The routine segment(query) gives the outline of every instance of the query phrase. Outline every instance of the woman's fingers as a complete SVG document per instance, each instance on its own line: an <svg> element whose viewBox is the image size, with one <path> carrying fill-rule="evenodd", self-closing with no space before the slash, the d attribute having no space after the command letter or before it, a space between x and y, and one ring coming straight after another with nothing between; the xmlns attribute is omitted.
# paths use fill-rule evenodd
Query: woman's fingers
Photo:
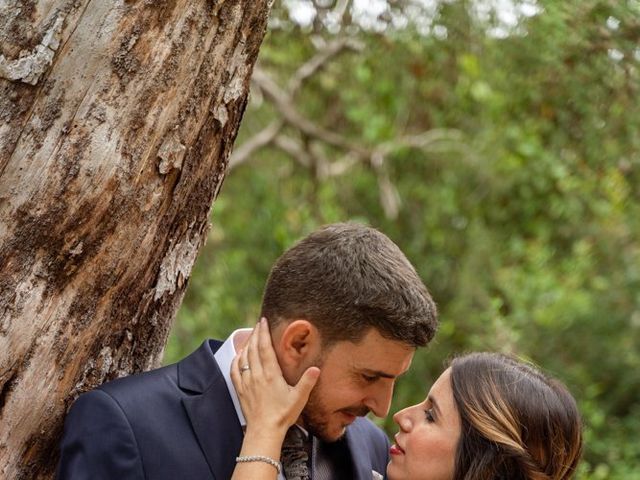
<svg viewBox="0 0 640 480"><path fill-rule="evenodd" d="M232 381L234 386L239 395L242 391L242 382L241 375L239 369L240 355L238 354L232 359L231 369L231 373L230 371Z"/></svg>
<svg viewBox="0 0 640 480"><path fill-rule="evenodd" d="M320 374L320 369L314 366L308 368L303 374L299 381L293 388L298 396L298 401L301 401L304 405L307 401L311 391L317 382Z"/></svg>
<svg viewBox="0 0 640 480"><path fill-rule="evenodd" d="M237 365L238 367L238 371L240 374L244 373L245 368L248 366L248 355L247 346L246 346L242 348L242 349L236 356L238 359Z"/></svg>
<svg viewBox="0 0 640 480"><path fill-rule="evenodd" d="M258 341L259 343L259 351L262 364L265 369L272 369L276 373L281 373L281 370L272 343L268 321L266 318L262 318L259 323L260 325L260 333Z"/></svg>
<svg viewBox="0 0 640 480"><path fill-rule="evenodd" d="M249 367L252 369L252 373L258 375L262 373L262 365L259 353L259 345L258 345L261 327L260 322L258 322L254 328L249 339L246 347L244 348L248 350L248 355L247 359Z"/></svg>
<svg viewBox="0 0 640 480"><path fill-rule="evenodd" d="M254 329L244 348L234 357L231 367L231 377L239 398L242 409L248 424L255 428L267 429L274 428L287 428L295 422L307 401L311 391L318 381L320 371L318 367L309 367L303 374L295 386L290 386L284 379L273 348L266 319L261 319ZM249 366L249 370L244 369Z"/></svg>

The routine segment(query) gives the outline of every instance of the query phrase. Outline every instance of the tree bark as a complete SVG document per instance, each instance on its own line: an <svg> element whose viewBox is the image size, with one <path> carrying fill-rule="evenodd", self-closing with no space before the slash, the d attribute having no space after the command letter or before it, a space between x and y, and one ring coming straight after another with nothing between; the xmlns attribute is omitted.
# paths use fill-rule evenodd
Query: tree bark
<svg viewBox="0 0 640 480"><path fill-rule="evenodd" d="M246 104L250 76L266 27L269 1L213 0L130 0L108 1L70 0L6 0L0 3L0 478L50 478L54 470L64 414L77 395L105 381L158 366L174 315L181 301L195 257L207 234L209 209L222 184L229 154Z"/></svg>

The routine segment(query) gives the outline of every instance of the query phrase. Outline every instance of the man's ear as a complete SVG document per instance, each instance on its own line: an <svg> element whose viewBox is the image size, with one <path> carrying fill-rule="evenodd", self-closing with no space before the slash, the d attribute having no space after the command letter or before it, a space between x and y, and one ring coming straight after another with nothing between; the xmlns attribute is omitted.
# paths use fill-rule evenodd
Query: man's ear
<svg viewBox="0 0 640 480"><path fill-rule="evenodd" d="M275 348L283 373L296 376L310 366L312 361L319 357L321 352L321 338L318 330L309 320L299 319L282 326L284 327L281 333L275 341Z"/></svg>

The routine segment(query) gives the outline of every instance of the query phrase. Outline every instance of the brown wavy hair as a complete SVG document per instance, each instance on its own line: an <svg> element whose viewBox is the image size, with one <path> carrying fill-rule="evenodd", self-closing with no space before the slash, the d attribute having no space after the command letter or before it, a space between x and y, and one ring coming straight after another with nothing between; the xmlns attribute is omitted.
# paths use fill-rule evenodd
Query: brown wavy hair
<svg viewBox="0 0 640 480"><path fill-rule="evenodd" d="M451 381L454 400L461 418L461 435L456 454L454 480L567 480L573 477L582 452L582 423L575 400L562 383L546 375L531 365L500 354L488 353L474 353L454 359L451 363Z"/></svg>
<svg viewBox="0 0 640 480"><path fill-rule="evenodd" d="M371 328L375 328L383 337L415 347L426 345L433 337L437 328L437 308L429 292L412 265L397 245L378 230L356 223L338 223L325 226L313 232L285 252L272 267L263 295L261 315L269 319L271 327L296 319L307 319L320 330L324 347L343 340L358 342Z"/></svg>

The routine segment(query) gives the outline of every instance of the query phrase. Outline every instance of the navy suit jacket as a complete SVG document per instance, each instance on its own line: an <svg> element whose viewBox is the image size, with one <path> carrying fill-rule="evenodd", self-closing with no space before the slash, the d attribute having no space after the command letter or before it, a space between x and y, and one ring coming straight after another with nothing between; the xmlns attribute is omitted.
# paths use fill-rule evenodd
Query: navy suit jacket
<svg viewBox="0 0 640 480"><path fill-rule="evenodd" d="M65 424L57 473L58 480L143 480L207 479L224 480L231 477L243 438L243 432L225 382L213 355L222 343L209 339L197 350L179 363L141 374L114 380L80 396L69 411ZM344 466L335 478L370 480L374 469L384 475L388 459L389 442L385 434L367 419L358 418L347 430L343 439L333 444L325 444L325 451L339 464Z"/></svg>

